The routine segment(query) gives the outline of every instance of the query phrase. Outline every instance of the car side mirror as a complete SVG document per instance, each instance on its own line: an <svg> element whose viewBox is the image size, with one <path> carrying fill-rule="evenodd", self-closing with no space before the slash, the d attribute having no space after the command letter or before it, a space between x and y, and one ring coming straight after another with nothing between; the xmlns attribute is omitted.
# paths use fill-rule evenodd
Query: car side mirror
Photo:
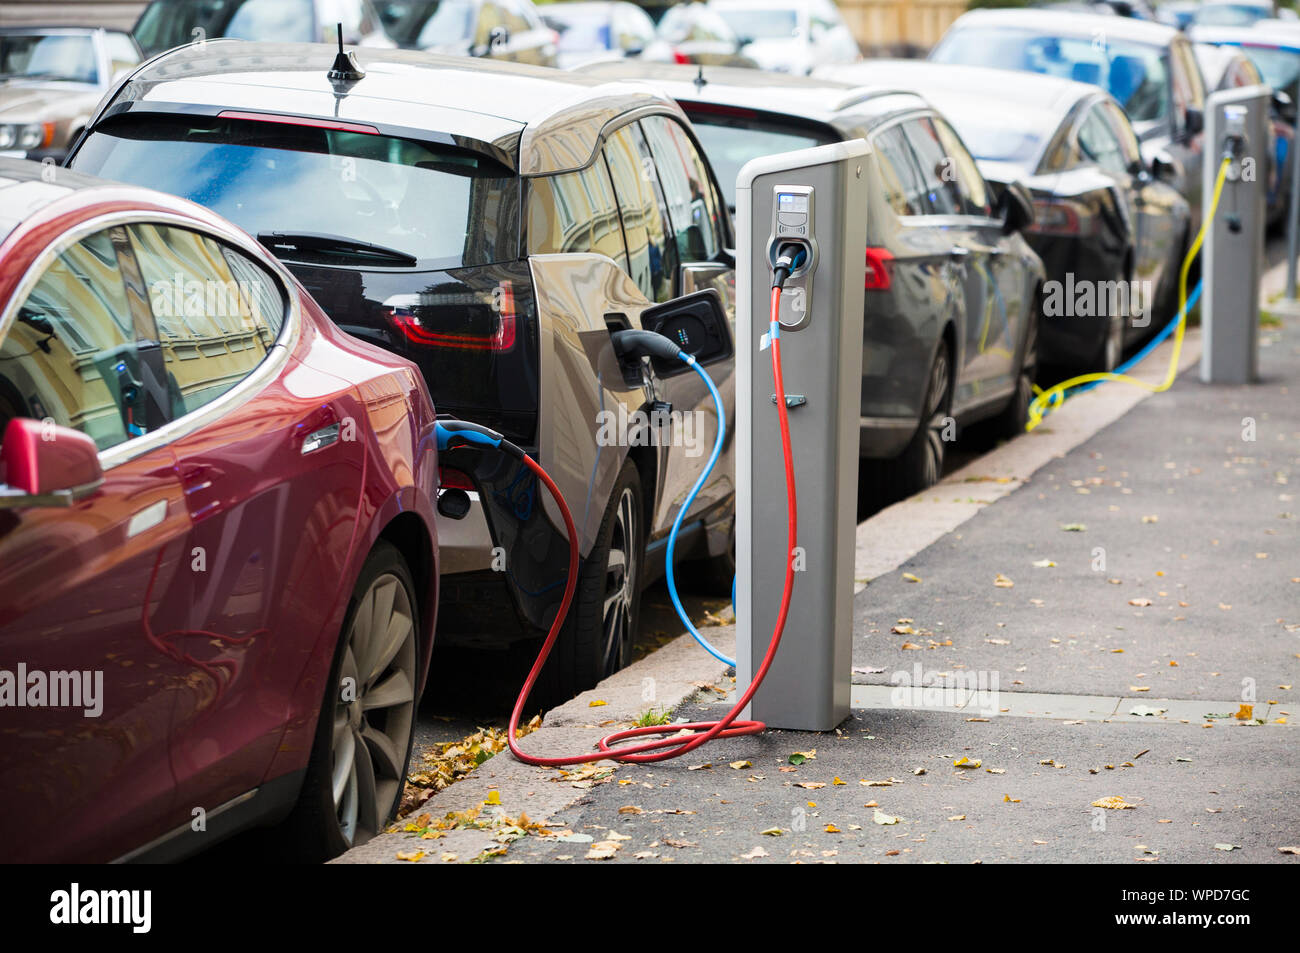
<svg viewBox="0 0 1300 953"><path fill-rule="evenodd" d="M36 507L66 507L95 491L104 481L96 445L90 437L76 430L26 418L13 418L6 425L0 451L0 463L4 482L0 484L0 509Z"/></svg>
<svg viewBox="0 0 1300 953"><path fill-rule="evenodd" d="M1201 109L1194 107L1187 107L1184 114L1184 123L1185 133L1189 137L1195 136L1204 130L1204 115Z"/></svg>
<svg viewBox="0 0 1300 953"><path fill-rule="evenodd" d="M642 328L665 336L693 356L700 365L707 366L731 358L735 352L729 323L720 294L715 289L705 289L644 310L641 314ZM667 377L690 371L689 366L680 360L652 357L651 362L657 377Z"/></svg>
<svg viewBox="0 0 1300 953"><path fill-rule="evenodd" d="M1150 165L1150 173L1155 180L1168 184L1173 184L1177 177L1177 167L1173 159L1166 152L1160 152L1152 157Z"/></svg>
<svg viewBox="0 0 1300 953"><path fill-rule="evenodd" d="M1003 232L1009 234L1022 231L1032 225L1035 216L1032 200L1027 189L1021 182L1007 183L999 199L999 212L1003 222Z"/></svg>

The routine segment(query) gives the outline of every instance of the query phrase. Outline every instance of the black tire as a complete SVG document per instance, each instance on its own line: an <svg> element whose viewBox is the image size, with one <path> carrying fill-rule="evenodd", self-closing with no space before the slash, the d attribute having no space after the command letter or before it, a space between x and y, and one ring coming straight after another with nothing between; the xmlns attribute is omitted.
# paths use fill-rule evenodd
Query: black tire
<svg viewBox="0 0 1300 953"><path fill-rule="evenodd" d="M906 497L935 485L942 474L946 443L945 439L952 393L952 361L946 342L941 342L932 363L917 430L901 454L892 460L860 459L859 476L860 503L864 500L883 505Z"/></svg>
<svg viewBox="0 0 1300 953"><path fill-rule="evenodd" d="M639 614L644 560L645 514L641 480L635 462L628 458L623 465L610 496L592 550L580 566L579 579L570 610L530 701L545 708L562 702L591 687L629 663Z"/></svg>
<svg viewBox="0 0 1300 953"><path fill-rule="evenodd" d="M320 711L310 760L298 804L281 829L295 860L306 862L322 862L370 839L385 827L400 803L414 738L416 669L419 655L419 609L411 573L398 549L381 539L370 553L359 574L340 635ZM383 600L390 592L393 598L386 635L404 607L409 610L410 631L389 659L372 678L361 676L353 652L368 596L382 593L371 620L384 616ZM367 800L359 759L355 761L351 773L335 770L335 735L339 731L352 737L354 756L362 753L376 775L373 797ZM399 676L404 669L409 683L409 702L367 708L381 687L393 697L402 695ZM350 813L335 799L334 778L344 773L344 803L351 790L358 814L350 827L339 815ZM351 700L345 700L343 678L353 678Z"/></svg>
<svg viewBox="0 0 1300 953"><path fill-rule="evenodd" d="M998 437L1009 439L1023 433L1029 416L1029 408L1034 396L1033 388L1037 370L1037 346L1039 309L1036 302L1028 318L1028 324L1016 389L1006 407L991 422Z"/></svg>

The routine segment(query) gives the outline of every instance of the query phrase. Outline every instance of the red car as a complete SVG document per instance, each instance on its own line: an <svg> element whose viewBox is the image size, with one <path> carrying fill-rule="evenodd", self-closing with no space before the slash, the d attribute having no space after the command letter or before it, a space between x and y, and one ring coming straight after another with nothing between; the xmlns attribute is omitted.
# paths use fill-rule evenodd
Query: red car
<svg viewBox="0 0 1300 953"><path fill-rule="evenodd" d="M0 861L170 859L205 847L240 829L270 822L304 860L333 855L381 830L399 801L412 742L415 709L428 667L437 602L435 417L425 385L413 364L338 331L287 270L237 227L184 200L28 162L0 159L0 778Z"/></svg>

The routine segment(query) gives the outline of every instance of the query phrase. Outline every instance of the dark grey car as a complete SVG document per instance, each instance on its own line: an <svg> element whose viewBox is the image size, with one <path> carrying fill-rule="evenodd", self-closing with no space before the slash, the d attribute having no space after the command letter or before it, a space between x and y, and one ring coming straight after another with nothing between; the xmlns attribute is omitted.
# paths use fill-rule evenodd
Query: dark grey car
<svg viewBox="0 0 1300 953"><path fill-rule="evenodd" d="M865 137L873 147L871 202L867 209L868 235L860 435L864 504L877 503L935 484L941 474L945 449L959 426L996 416L1004 433L1022 430L1035 372L1038 301L1044 266L1020 232L1033 214L1022 186L1003 190L1009 205L999 208L973 159L944 117L916 93L735 69L658 66L627 62L587 66L582 71L609 77L646 77L678 101L692 122L711 163L733 197L738 170L758 156Z"/></svg>
<svg viewBox="0 0 1300 953"><path fill-rule="evenodd" d="M1202 211L1203 116L1205 96L1204 84L1190 41L1174 27L1127 18L1031 10L994 10L974 10L958 18L931 52L929 61L1025 71L1098 85L1111 94L1125 110L1138 137L1143 157L1191 203L1193 231L1199 228Z"/></svg>

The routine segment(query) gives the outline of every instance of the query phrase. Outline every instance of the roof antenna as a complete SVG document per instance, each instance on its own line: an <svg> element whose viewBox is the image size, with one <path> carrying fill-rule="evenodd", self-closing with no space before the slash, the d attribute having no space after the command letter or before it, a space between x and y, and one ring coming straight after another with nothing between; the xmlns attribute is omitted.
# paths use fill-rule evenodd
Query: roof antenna
<svg viewBox="0 0 1300 953"><path fill-rule="evenodd" d="M361 79L366 75L358 63L353 52L344 52L341 23L337 23L338 51L332 66L327 75L331 83L351 83Z"/></svg>
<svg viewBox="0 0 1300 953"><path fill-rule="evenodd" d="M698 93L709 81L704 77L702 63L698 69L697 75L693 81L694 84Z"/></svg>

